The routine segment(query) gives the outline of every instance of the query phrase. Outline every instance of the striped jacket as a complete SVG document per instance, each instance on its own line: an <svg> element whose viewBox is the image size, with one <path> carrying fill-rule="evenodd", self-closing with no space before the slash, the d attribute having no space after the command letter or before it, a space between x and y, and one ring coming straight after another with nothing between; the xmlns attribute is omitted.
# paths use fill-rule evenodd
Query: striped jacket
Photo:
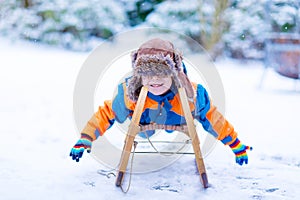
<svg viewBox="0 0 300 200"><path fill-rule="evenodd" d="M190 103L191 112L193 117L202 124L203 128L217 139L227 145L232 144L237 137L237 133L235 132L233 127L216 108L212 103L205 88L199 84L192 83L195 94L194 101ZM82 132L91 136L95 140L104 134L106 130L110 128L114 123L116 121L120 123L124 122L127 118L131 119L136 103L130 100L126 95L127 89L127 84L125 82L118 85L118 92L114 99L105 101L103 106L100 106L98 110L88 122ZM154 123L168 125L177 125L186 124L183 111L180 104L179 94L175 88L163 95L158 96L148 92L142 115L140 121L141 126ZM155 132L153 131L148 131L146 135L150 136ZM145 133L140 133L140 137L145 137Z"/></svg>

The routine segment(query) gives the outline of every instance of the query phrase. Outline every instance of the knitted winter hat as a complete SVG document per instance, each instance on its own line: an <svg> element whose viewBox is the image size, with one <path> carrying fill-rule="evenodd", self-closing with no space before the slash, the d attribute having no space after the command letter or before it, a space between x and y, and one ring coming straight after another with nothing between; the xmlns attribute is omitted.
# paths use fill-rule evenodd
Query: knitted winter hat
<svg viewBox="0 0 300 200"><path fill-rule="evenodd" d="M128 95L131 100L136 101L138 98L142 85L141 76L170 75L173 79L174 83L177 87L185 87L188 98L193 98L194 91L190 82L185 73L183 72L182 57L181 53L175 49L172 43L158 38L156 38L148 41L141 45L139 49L135 51L133 51L131 55L133 71L133 75L130 79L128 85Z"/></svg>

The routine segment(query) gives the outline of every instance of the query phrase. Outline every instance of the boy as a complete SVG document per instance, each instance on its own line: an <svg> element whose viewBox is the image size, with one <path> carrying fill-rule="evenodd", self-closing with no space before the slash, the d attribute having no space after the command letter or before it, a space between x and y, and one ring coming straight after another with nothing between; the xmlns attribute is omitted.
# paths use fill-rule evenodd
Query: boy
<svg viewBox="0 0 300 200"><path fill-rule="evenodd" d="M186 74L184 63L182 61L182 55L176 50L171 42L157 38L148 41L141 45L137 51L132 52L132 59L133 75L127 79L124 83L119 84L117 94L113 100L104 102L104 106L100 107L98 111L91 118L81 133L81 137L72 149L70 155L72 159L78 161L82 156L85 149L90 154L92 143L116 122L123 123L127 118L131 119L140 91L143 85L148 87L148 93L142 115L140 121L140 125L146 125L154 123L168 125L179 125L186 124L183 112L180 105L179 95L177 90L181 85L185 88L187 96L189 100L192 116L202 124L203 128L219 140L230 147L236 156L236 163L241 165L248 163L248 157L246 151L252 148L242 144L237 137L237 134L231 124L217 111L215 106L211 102L206 90L202 85L190 82ZM139 133L141 137L150 137L156 132L151 130Z"/></svg>

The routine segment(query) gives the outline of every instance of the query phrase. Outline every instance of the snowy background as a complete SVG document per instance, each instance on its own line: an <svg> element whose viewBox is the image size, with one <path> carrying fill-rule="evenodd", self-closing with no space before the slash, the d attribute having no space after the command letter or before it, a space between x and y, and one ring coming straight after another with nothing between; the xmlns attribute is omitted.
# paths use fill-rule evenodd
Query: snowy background
<svg viewBox="0 0 300 200"><path fill-rule="evenodd" d="M264 55L264 34L268 32L299 32L299 2L291 0L276 0L269 4L269 15L265 15L265 7L267 0L249 0L229 1L229 6L220 13L215 13L214 1L202 1L203 5L199 7L196 0L161 1L157 0L145 1L139 0L129 1L106 1L99 4L99 0L85 1L87 2L54 0L48 1L32 0L0 0L0 121L1 144L0 149L0 197L5 200L34 199L191 199L300 199L300 173L299 123L300 103L300 82L280 76L272 70L268 70L259 89L265 65L260 61ZM108 178L99 174L99 170L111 170L94 159L91 155L85 154L78 164L69 157L70 150L78 139L78 131L74 121L73 110L73 92L77 76L92 48L111 36L121 31L125 31L138 26L150 26L168 28L199 40L203 39L203 34L209 37L216 33L220 40L215 46L222 49L215 64L222 79L226 97L226 117L234 125L242 142L253 147L253 151L249 152L249 164L245 166L238 166L230 149L218 142L212 152L204 158L210 186L205 190L201 186L195 165L193 155L185 155L171 165L154 172L133 174L129 192L125 195L115 185L115 177ZM218 27L225 28L220 32L212 27L214 16L221 16ZM201 25L199 23L199 8L202 13ZM128 173L125 179L125 187L129 180ZM25 6L24 2L33 3ZM201 137L207 133L200 132ZM239 60L231 58L243 58Z"/></svg>
<svg viewBox="0 0 300 200"><path fill-rule="evenodd" d="M257 89L263 70L262 62L242 62L224 58L215 62L220 74L225 88L227 108L226 116L234 125L244 143L253 146L254 150L249 153L249 165L241 167L235 164L234 156L229 148L218 143L214 150L205 159L210 186L206 191L201 186L192 155L184 156L173 164L159 171L133 175L129 193L125 195L115 185L115 178L107 178L97 173L98 170L109 170L86 153L79 163L74 162L68 155L71 148L78 139L77 131L74 125L72 107L72 98L75 81L81 65L87 57L88 53L77 53L24 42L16 42L12 43L4 38L0 38L1 69L1 93L0 118L1 122L0 187L1 199L118 199L122 198L127 199L232 199L299 199L300 173L299 125L300 101L299 84L289 79L284 78L269 70L265 78L262 89ZM124 183L128 181L127 175Z"/></svg>
<svg viewBox="0 0 300 200"><path fill-rule="evenodd" d="M298 0L226 0L222 1L198 0L130 0L112 0L108 1L100 0L79 1L67 0L51 0L47 1L37 0L0 0L0 35L14 39L19 38L31 41L44 43L50 45L78 51L89 51L94 47L97 40L107 39L121 31L126 31L138 26L147 26L164 28L188 35L199 42L215 56L222 54L232 57L261 59L263 56L264 38L268 32L285 33L291 33L300 32L300 4Z"/></svg>

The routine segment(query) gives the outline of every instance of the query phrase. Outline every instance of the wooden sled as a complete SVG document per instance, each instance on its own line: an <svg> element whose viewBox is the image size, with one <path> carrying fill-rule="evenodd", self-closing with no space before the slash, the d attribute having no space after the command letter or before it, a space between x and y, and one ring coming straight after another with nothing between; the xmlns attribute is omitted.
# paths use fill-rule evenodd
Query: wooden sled
<svg viewBox="0 0 300 200"><path fill-rule="evenodd" d="M117 172L116 185L117 187L121 187L122 191L122 184L128 163L132 148L134 144L134 140L137 134L143 130L143 126L139 124L141 116L144 106L148 91L147 87L144 86L141 90L132 118L126 137L124 146L120 161L118 173ZM178 90L182 107L187 124L183 126L178 126L173 129L184 132L189 136L190 140L191 138L193 148L195 155L197 166L198 171L200 175L200 180L204 188L208 188L208 181L204 163L200 147L200 142L197 134L192 115L190 109L187 96L184 88L179 88ZM164 127L162 124L160 127ZM149 127L146 128L149 130Z"/></svg>

